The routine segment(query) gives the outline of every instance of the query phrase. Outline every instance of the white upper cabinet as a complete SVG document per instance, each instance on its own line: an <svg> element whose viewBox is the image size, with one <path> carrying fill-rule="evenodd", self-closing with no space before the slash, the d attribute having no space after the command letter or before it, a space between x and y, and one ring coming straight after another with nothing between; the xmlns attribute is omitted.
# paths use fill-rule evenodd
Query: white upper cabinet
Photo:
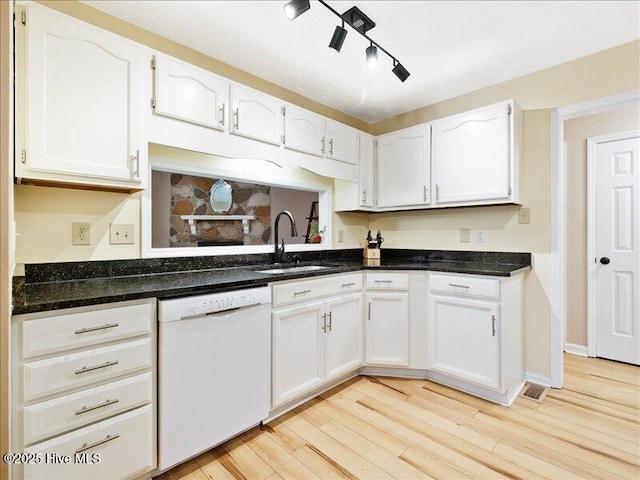
<svg viewBox="0 0 640 480"><path fill-rule="evenodd" d="M281 145L283 132L283 116L284 102L278 99L244 86L233 83L231 87L231 126L230 133L277 145Z"/></svg>
<svg viewBox="0 0 640 480"><path fill-rule="evenodd" d="M359 168L359 206L370 208L374 206L375 198L374 200L375 186L374 182L375 164L374 160L375 156L375 142L373 136L362 133L360 135Z"/></svg>
<svg viewBox="0 0 640 480"><path fill-rule="evenodd" d="M437 205L445 206L461 204L477 204L513 202L513 194L515 170L513 143L513 101L507 101L449 117L433 122L433 152L432 161L434 176L435 200Z"/></svg>
<svg viewBox="0 0 640 480"><path fill-rule="evenodd" d="M17 66L16 131L16 176L25 179L126 188L141 188L147 149L142 119L144 50L141 46L101 29L65 15L31 4L21 21L16 21L16 62Z"/></svg>
<svg viewBox="0 0 640 480"><path fill-rule="evenodd" d="M421 206L430 205L430 125L421 125L378 137L377 177L378 187L378 207L383 208L394 207Z"/></svg>
<svg viewBox="0 0 640 480"><path fill-rule="evenodd" d="M334 121L327 119L326 124L326 138L325 157L355 165L358 163L359 141L359 132L355 129Z"/></svg>
<svg viewBox="0 0 640 480"><path fill-rule="evenodd" d="M285 148L302 152L321 157L325 154L325 118L315 114L309 111L287 103L284 112L284 144Z"/></svg>
<svg viewBox="0 0 640 480"><path fill-rule="evenodd" d="M162 55L155 55L153 61L155 66L154 85L154 97L155 113L210 128L224 130L227 120L229 82L225 79L199 67Z"/></svg>

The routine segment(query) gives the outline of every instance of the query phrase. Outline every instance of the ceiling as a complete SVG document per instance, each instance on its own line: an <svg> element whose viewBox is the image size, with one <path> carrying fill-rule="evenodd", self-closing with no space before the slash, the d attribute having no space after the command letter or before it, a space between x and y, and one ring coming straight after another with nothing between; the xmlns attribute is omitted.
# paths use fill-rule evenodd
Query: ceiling
<svg viewBox="0 0 640 480"><path fill-rule="evenodd" d="M319 3L311 1L311 9L293 21L289 21L282 10L286 1L124 1L89 0L87 4L348 114L370 123L543 69L640 38L640 1L530 1L328 1L333 8L342 13L355 4L377 24L368 34L398 59L412 75L402 84L391 71L392 61L380 52L378 70L368 71L365 65L366 40L347 26L349 33L340 54L327 47L338 19Z"/></svg>

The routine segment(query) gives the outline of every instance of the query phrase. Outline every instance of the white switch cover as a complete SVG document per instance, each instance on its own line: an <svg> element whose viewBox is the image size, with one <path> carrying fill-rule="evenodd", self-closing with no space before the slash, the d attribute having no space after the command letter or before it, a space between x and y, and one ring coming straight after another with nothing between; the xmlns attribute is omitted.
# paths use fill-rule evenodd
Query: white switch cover
<svg viewBox="0 0 640 480"><path fill-rule="evenodd" d="M82 222L72 222L72 245L90 245L90 223Z"/></svg>
<svg viewBox="0 0 640 480"><path fill-rule="evenodd" d="M344 241L344 230L339 230L338 233L338 241L339 243L343 243Z"/></svg>
<svg viewBox="0 0 640 480"><path fill-rule="evenodd" d="M476 233L476 243L484 243L485 241L486 236L485 234L485 230L477 230Z"/></svg>
<svg viewBox="0 0 640 480"><path fill-rule="evenodd" d="M134 244L134 224L110 224L110 244Z"/></svg>
<svg viewBox="0 0 640 480"><path fill-rule="evenodd" d="M462 228L464 229L460 229L460 242L463 243L470 243L470 229L466 228Z"/></svg>
<svg viewBox="0 0 640 480"><path fill-rule="evenodd" d="M530 208L525 208L523 207L519 209L518 214L518 220L519 224L530 224L531 220L530 213Z"/></svg>

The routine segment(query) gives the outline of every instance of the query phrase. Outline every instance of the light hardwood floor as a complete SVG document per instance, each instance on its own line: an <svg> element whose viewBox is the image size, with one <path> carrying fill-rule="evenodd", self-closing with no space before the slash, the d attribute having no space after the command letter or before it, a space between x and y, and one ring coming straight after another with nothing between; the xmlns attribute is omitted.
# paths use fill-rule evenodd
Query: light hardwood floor
<svg viewBox="0 0 640 480"><path fill-rule="evenodd" d="M293 479L376 478L416 479L423 478L466 479L527 478L571 479L579 478L639 480L640 473L640 368L603 360L565 355L565 388L550 391L542 404L521 397L508 409L428 381L359 377L326 393L269 424L252 430L160 476L157 480L254 479L259 480Z"/></svg>

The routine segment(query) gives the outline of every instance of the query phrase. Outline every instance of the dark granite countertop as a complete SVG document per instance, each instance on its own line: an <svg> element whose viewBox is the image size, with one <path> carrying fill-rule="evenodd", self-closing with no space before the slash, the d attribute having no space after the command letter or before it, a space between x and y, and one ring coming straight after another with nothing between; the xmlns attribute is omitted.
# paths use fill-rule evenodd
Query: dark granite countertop
<svg viewBox="0 0 640 480"><path fill-rule="evenodd" d="M145 298L166 298L223 291L267 285L271 282L369 269L376 270L420 270L498 276L512 276L531 269L530 254L493 252L470 252L385 249L380 267L363 267L360 248L351 250L299 253L300 265L310 264L323 265L329 268L311 272L289 272L276 275L260 272L271 267L269 255L258 255L110 261L45 264L29 264L25 266L25 277L14 277L13 294L13 314L20 314Z"/></svg>

